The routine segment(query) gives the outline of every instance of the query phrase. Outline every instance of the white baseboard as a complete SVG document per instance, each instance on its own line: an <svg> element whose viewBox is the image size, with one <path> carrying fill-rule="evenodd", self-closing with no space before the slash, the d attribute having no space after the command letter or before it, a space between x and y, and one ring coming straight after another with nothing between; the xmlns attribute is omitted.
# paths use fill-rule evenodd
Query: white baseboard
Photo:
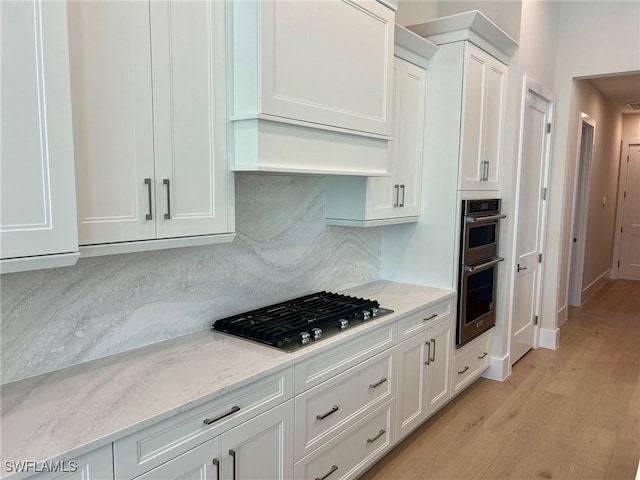
<svg viewBox="0 0 640 480"><path fill-rule="evenodd" d="M511 373L510 355L508 354L501 358L499 357L491 357L491 362L489 368L480 375L484 378L493 380L502 381L506 379Z"/></svg>
<svg viewBox="0 0 640 480"><path fill-rule="evenodd" d="M545 329L541 328L539 332L539 347L556 350L559 345L560 329L559 328L553 329Z"/></svg>
<svg viewBox="0 0 640 480"><path fill-rule="evenodd" d="M583 290L581 300L583 306L606 282L610 277L611 271L612 270L608 269L592 282Z"/></svg>

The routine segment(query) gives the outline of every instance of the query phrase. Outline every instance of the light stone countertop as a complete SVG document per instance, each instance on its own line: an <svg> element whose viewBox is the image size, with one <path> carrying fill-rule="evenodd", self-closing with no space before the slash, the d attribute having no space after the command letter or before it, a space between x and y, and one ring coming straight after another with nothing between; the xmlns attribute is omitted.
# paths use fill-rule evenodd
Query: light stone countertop
<svg viewBox="0 0 640 480"><path fill-rule="evenodd" d="M426 305L455 295L455 291L384 281L378 281L346 290L341 293L377 300L382 307L392 309L394 313L368 322L294 352L289 353L215 332L203 331L1 386L1 407L0 411L2 478L25 478L31 474L9 474L4 467L6 461L66 461L74 458L259 379L336 345L355 334L412 313Z"/></svg>

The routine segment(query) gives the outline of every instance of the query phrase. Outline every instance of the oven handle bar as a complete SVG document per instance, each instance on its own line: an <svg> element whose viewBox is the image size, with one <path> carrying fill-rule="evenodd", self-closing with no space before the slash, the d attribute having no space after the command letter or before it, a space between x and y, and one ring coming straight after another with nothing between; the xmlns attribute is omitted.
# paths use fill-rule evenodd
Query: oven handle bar
<svg viewBox="0 0 640 480"><path fill-rule="evenodd" d="M481 216L477 217L465 216L465 223L480 223L497 220L506 218L506 215L502 214L494 214L496 215Z"/></svg>
<svg viewBox="0 0 640 480"><path fill-rule="evenodd" d="M500 257L494 257L491 261L478 265L474 266L464 265L464 267L463 268L465 272L470 272L472 273L477 272L483 270L500 262L504 261L504 258Z"/></svg>

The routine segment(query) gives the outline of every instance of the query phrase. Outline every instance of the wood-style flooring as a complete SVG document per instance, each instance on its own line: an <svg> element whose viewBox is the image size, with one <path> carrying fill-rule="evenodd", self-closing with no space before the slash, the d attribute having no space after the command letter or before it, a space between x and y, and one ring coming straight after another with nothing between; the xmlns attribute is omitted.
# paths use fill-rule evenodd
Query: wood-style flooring
<svg viewBox="0 0 640 480"><path fill-rule="evenodd" d="M502 383L481 378L405 439L360 478L363 480L437 479L456 480L485 479L596 479L633 480L640 460L640 282L610 280L581 308L570 308L568 319L560 328L560 346L556 351L540 348L529 352L513 366L513 373Z"/></svg>

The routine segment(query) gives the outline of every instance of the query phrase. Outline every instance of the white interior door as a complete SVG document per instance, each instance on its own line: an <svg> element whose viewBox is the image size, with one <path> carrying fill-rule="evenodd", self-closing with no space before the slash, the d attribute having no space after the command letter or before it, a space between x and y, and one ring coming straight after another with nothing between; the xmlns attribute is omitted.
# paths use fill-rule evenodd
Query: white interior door
<svg viewBox="0 0 640 480"><path fill-rule="evenodd" d="M543 252L543 234L546 217L546 183L549 159L550 134L547 126L550 122L551 102L528 89L524 109L521 150L517 194L515 269L511 348L510 352L512 365L534 346L536 320L539 313L539 298L541 270L540 256Z"/></svg>
<svg viewBox="0 0 640 480"><path fill-rule="evenodd" d="M621 169L620 184L623 192L618 209L622 209L621 215L622 219L621 224L619 252L618 279L640 280L640 144L629 145L626 168Z"/></svg>

